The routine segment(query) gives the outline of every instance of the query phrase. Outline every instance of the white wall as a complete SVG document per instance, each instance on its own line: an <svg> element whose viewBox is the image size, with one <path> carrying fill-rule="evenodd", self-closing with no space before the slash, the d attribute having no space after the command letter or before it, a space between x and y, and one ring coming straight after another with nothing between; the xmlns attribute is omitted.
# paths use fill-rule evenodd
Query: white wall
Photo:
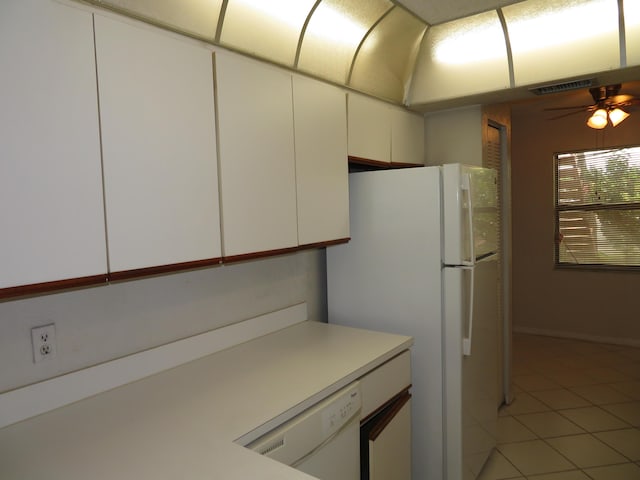
<svg viewBox="0 0 640 480"><path fill-rule="evenodd" d="M0 302L0 393L5 391L130 354L276 310L304 301L308 303L309 319L326 320L326 306L324 250L311 250L288 255L181 273L23 299ZM57 358L33 364L30 331L31 327L56 322Z"/></svg>
<svg viewBox="0 0 640 480"><path fill-rule="evenodd" d="M425 156L427 165L439 165L449 163L461 163L482 166L482 134L483 130L481 105L462 108L430 113L425 115Z"/></svg>

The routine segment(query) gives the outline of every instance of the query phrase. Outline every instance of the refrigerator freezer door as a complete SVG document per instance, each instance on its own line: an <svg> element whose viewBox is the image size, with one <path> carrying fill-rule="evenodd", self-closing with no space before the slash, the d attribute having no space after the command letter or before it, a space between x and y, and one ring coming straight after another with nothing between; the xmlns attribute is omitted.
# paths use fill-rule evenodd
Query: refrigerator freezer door
<svg viewBox="0 0 640 480"><path fill-rule="evenodd" d="M447 164L442 167L443 176L444 240L444 265L473 265L477 260L497 251L497 222L498 214L497 179L495 170L458 164Z"/></svg>
<svg viewBox="0 0 640 480"><path fill-rule="evenodd" d="M497 411L498 354L497 263L494 255L477 263L474 267L443 269L445 303L444 307L445 391L445 410L446 480L472 480L476 478L496 443ZM470 337L470 355L465 355L463 349L465 337ZM470 312L474 315L470 321Z"/></svg>

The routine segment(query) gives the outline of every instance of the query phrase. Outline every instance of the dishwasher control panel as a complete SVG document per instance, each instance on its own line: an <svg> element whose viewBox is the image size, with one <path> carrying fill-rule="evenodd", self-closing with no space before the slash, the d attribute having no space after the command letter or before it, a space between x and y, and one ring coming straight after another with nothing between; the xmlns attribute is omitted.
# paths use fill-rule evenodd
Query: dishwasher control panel
<svg viewBox="0 0 640 480"><path fill-rule="evenodd" d="M322 424L324 433L330 435L336 431L347 422L360 410L361 404L361 397L359 389L354 388L339 397L329 404L322 412Z"/></svg>

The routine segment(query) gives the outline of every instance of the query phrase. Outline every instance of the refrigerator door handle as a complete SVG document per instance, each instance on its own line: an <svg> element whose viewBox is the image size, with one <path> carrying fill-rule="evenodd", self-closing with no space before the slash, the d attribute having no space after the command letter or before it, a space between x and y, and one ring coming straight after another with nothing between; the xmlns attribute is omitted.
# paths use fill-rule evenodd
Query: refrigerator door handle
<svg viewBox="0 0 640 480"><path fill-rule="evenodd" d="M475 260L475 242L474 233L473 210L473 202L471 174L466 172L462 177L462 190L466 192L466 199L468 230L468 252L469 254L467 258L463 258L462 265L473 265Z"/></svg>
<svg viewBox="0 0 640 480"><path fill-rule="evenodd" d="M472 337L474 312L473 313L474 299L474 288L475 290L474 274L475 268L466 268L470 276L470 284L467 290L468 294L466 299L467 303L468 319L466 333L463 338L463 356L470 356L471 354Z"/></svg>

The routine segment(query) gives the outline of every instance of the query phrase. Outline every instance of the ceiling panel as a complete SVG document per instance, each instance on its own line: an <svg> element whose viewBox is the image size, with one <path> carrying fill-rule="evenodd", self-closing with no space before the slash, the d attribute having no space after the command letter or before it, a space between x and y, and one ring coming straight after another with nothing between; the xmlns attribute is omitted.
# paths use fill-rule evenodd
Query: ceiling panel
<svg viewBox="0 0 640 480"><path fill-rule="evenodd" d="M369 30L393 5L389 0L322 0L313 13L306 29L303 40L297 67L301 70L339 84L346 84L349 71L357 48Z"/></svg>
<svg viewBox="0 0 640 480"><path fill-rule="evenodd" d="M398 103L403 103L407 83L411 77L419 47L426 25L404 9L396 7L372 30L361 47L354 63L349 85L354 88Z"/></svg>
<svg viewBox="0 0 640 480"><path fill-rule="evenodd" d="M554 0L530 0L507 7L503 10L508 29L512 52L515 86L534 84L560 78L569 78L620 67L617 0L565 0L561 2Z"/></svg>
<svg viewBox="0 0 640 480"><path fill-rule="evenodd" d="M505 38L499 17L495 11L490 11L462 20L458 20L435 26L428 29L420 51L413 78L410 95L410 103L424 103L472 95L483 92L502 90L510 87L509 69Z"/></svg>
<svg viewBox="0 0 640 480"><path fill-rule="evenodd" d="M431 25L438 24L499 8L508 5L516 3L524 0L396 0L396 3L401 4L418 16Z"/></svg>
<svg viewBox="0 0 640 480"><path fill-rule="evenodd" d="M624 1L624 11L626 38L626 57L627 65L640 65L640 1Z"/></svg>
<svg viewBox="0 0 640 480"><path fill-rule="evenodd" d="M305 21L316 0L271 0L267 3L263 0L233 0L228 2L220 39L221 44L249 53L256 56L289 66L294 66L298 42Z"/></svg>

